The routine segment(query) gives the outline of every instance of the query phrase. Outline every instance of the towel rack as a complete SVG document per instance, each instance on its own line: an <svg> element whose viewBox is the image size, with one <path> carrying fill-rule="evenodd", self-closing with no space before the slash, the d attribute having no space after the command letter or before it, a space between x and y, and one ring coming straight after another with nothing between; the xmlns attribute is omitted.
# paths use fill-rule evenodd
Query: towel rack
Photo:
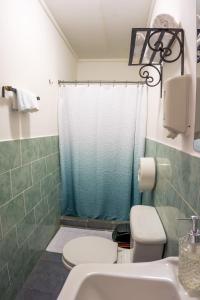
<svg viewBox="0 0 200 300"><path fill-rule="evenodd" d="M128 66L140 66L139 75L145 82L149 87L153 87L158 85L160 82L161 86L161 98L162 96L163 67L163 63L172 63L180 59L181 69L181 75L185 74L184 73L184 30L181 28L132 28L129 61ZM143 33L144 37L143 43L138 50L140 51L139 56L135 55L137 43L137 39L136 38L138 33ZM150 50L151 55L145 59L145 52ZM173 51L173 47L176 42L177 46L177 51ZM164 41L166 36L168 36L167 44L165 45ZM152 75L149 73L154 70ZM157 74L157 76L154 75Z"/></svg>
<svg viewBox="0 0 200 300"><path fill-rule="evenodd" d="M5 98L5 93L6 91L10 91L16 94L17 93L17 89L12 87L13 86L3 86L2 89L2 97ZM40 101L40 97L36 97L38 101L39 99Z"/></svg>

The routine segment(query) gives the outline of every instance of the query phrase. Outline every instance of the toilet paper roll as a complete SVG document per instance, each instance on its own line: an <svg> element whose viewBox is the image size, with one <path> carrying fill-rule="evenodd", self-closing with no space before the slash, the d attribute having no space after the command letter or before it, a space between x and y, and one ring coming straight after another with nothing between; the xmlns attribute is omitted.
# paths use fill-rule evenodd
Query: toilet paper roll
<svg viewBox="0 0 200 300"><path fill-rule="evenodd" d="M150 157L143 157L145 158L140 158L140 164L139 168L138 175L139 188L141 192L146 191L150 191L154 188L155 184L156 172L156 167L154 158Z"/></svg>

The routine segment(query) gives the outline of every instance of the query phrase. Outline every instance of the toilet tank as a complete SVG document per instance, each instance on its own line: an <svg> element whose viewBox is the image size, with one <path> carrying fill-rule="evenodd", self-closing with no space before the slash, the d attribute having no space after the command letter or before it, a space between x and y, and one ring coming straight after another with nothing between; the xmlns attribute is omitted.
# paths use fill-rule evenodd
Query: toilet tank
<svg viewBox="0 0 200 300"><path fill-rule="evenodd" d="M164 246L166 242L166 235L162 224L158 214L155 208L150 206L138 205L131 208L130 216L131 236L131 243L133 247L132 251L133 255L132 260L134 262L145 262L157 260L161 259L163 254Z"/></svg>

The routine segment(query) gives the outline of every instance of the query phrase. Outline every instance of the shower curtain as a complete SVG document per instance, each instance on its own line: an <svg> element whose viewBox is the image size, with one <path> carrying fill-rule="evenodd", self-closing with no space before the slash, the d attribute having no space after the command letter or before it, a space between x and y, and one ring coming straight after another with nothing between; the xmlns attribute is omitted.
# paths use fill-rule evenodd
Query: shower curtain
<svg viewBox="0 0 200 300"><path fill-rule="evenodd" d="M146 129L147 109L147 87L139 85L105 85L93 84L91 85L73 85L60 87L59 111L59 130L60 150L61 172L63 192L62 203L62 214L87 218L93 218L113 220L128 220L131 206L137 204L141 204L141 195L138 189L137 179L139 158L144 155Z"/></svg>

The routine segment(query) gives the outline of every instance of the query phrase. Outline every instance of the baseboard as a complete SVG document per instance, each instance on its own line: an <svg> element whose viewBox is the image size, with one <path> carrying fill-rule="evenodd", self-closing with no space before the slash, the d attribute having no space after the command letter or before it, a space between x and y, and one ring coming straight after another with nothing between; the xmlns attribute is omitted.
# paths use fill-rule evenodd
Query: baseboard
<svg viewBox="0 0 200 300"><path fill-rule="evenodd" d="M82 218L78 217L66 216L61 216L60 220L60 224L63 226L73 227L82 228L104 230L114 230L117 225L120 224L125 223L129 223L126 221L118 221L100 220L87 218L87 219Z"/></svg>

